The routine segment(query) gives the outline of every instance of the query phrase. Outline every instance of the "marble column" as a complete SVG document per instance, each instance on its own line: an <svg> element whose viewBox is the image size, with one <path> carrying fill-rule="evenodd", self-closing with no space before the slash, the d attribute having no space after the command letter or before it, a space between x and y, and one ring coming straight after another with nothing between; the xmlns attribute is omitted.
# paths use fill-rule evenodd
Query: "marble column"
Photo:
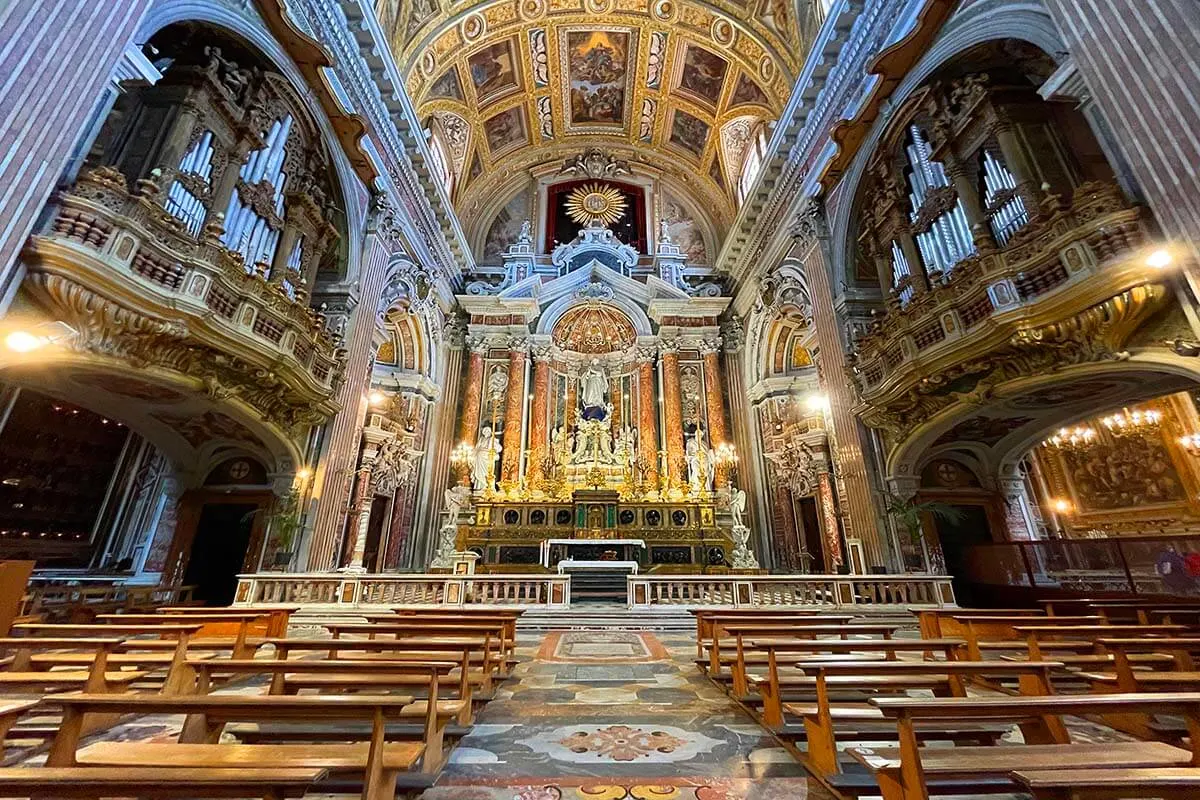
<svg viewBox="0 0 1200 800"><path fill-rule="evenodd" d="M830 278L832 271L827 254L827 232L821 208L809 206L800 216L796 232L797 256L803 261L813 303L813 324L826 380L830 414L830 448L838 466L838 493L843 513L841 519L846 537L860 539L868 567L876 565L889 565L890 561L875 510L875 501L867 465L869 440L853 410L857 400L853 388L844 376L847 363L838 314L831 301L835 294Z"/></svg>
<svg viewBox="0 0 1200 800"><path fill-rule="evenodd" d="M547 455L547 447L550 406L550 347L540 347L533 351L534 365L531 414L529 425L529 459L527 468L528 484L531 489L536 489L541 481L545 479L544 461Z"/></svg>
<svg viewBox="0 0 1200 800"><path fill-rule="evenodd" d="M714 450L724 444L729 444L730 440L725 408L725 402L721 379L720 351L721 345L720 339L702 342L700 347L703 360L704 386L706 402L709 443ZM729 476L725 468L717 469L714 484L717 489L729 486Z"/></svg>
<svg viewBox="0 0 1200 800"><path fill-rule="evenodd" d="M345 368L345 379L337 395L340 410L327 425L322 451L315 460L312 496L316 504L306 561L307 571L322 572L337 566L339 555L338 542L346 531L346 521L357 457L367 410L366 396L375 357L374 338L378 307L388 276L389 246L384 238L372 230L363 245L363 259L359 269L358 298L348 295L340 302L342 309L329 308L328 315L345 314L344 344L348 357Z"/></svg>
<svg viewBox="0 0 1200 800"><path fill-rule="evenodd" d="M677 489L686 483L684 448L682 400L681 392L679 364L677 346L674 342L663 342L660 347L660 367L662 378L665 410L665 449L667 453L668 485L670 489Z"/></svg>
<svg viewBox="0 0 1200 800"><path fill-rule="evenodd" d="M357 472L347 525L346 537L339 559L350 571L360 571L364 568L362 563L365 552L366 533L369 524L371 504L373 499L372 482L372 470L369 463L365 463Z"/></svg>
<svg viewBox="0 0 1200 800"><path fill-rule="evenodd" d="M643 469L647 470L643 480L652 485L657 482L659 469L658 454L657 408L655 402L654 351L651 349L638 351L638 425L639 461Z"/></svg>
<svg viewBox="0 0 1200 800"><path fill-rule="evenodd" d="M472 446L476 443L478 434L482 401L484 366L484 355L488 348L488 343L481 339L467 340L470 351L467 374L463 390L464 398L457 445L463 443Z"/></svg>
<svg viewBox="0 0 1200 800"><path fill-rule="evenodd" d="M567 431L573 431L577 422L579 381L577 376L573 375L567 375L566 380L567 386L564 399L565 406L564 413L565 426Z"/></svg>
<svg viewBox="0 0 1200 800"><path fill-rule="evenodd" d="M507 492L516 488L519 476L523 444L521 440L523 410L526 404L525 370L528 342L520 341L511 344L509 354L509 380L505 402L503 445L500 478L501 490Z"/></svg>

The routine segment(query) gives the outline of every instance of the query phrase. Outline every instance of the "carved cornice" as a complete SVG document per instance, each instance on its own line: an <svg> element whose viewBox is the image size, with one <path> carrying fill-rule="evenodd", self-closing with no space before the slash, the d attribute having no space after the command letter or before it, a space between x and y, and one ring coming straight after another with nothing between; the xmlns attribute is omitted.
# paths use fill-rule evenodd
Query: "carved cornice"
<svg viewBox="0 0 1200 800"><path fill-rule="evenodd" d="M327 420L338 408L331 395L314 392L285 371L257 365L247 359L207 343L182 320L160 319L138 312L62 276L34 270L27 278L25 286L56 316L78 331L66 344L72 349L121 361L133 370L157 368L175 372L180 380L193 380L214 402L236 398L257 411L263 419L285 432L295 442L302 442L308 429Z"/></svg>

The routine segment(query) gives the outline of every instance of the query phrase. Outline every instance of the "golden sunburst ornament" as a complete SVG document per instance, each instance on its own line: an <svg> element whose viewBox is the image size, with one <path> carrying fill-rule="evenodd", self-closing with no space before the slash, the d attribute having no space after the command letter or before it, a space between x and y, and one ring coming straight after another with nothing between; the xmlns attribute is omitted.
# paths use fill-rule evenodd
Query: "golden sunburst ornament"
<svg viewBox="0 0 1200 800"><path fill-rule="evenodd" d="M576 188L569 193L565 202L565 206L568 216L575 222L581 224L597 222L606 226L610 226L621 219L627 210L627 202L620 190L608 184L592 182Z"/></svg>

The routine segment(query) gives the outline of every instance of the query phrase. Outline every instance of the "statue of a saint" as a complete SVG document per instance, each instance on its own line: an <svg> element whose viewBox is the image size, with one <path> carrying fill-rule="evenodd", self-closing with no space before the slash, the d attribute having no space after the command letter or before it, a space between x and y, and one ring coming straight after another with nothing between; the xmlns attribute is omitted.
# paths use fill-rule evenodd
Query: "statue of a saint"
<svg viewBox="0 0 1200 800"><path fill-rule="evenodd" d="M444 497L448 525L456 525L459 513L463 505L465 505L469 497L469 491L464 486L454 486L445 490Z"/></svg>
<svg viewBox="0 0 1200 800"><path fill-rule="evenodd" d="M692 434L687 440L685 447L685 461L687 469L689 485L693 492L699 492L703 484L701 445L697 434Z"/></svg>
<svg viewBox="0 0 1200 800"><path fill-rule="evenodd" d="M606 399L608 387L608 381L605 373L599 365L598 359L592 359L591 364L588 369L581 377L581 399L584 419L604 419L606 415Z"/></svg>
<svg viewBox="0 0 1200 800"><path fill-rule="evenodd" d="M744 527L743 516L746 508L747 496L745 491L738 488L735 488L730 499L730 510L734 528Z"/></svg>
<svg viewBox="0 0 1200 800"><path fill-rule="evenodd" d="M492 471L496 458L502 447L497 439L490 426L484 426L477 444L474 449L474 453L471 478L473 488L477 493L494 488L490 480Z"/></svg>

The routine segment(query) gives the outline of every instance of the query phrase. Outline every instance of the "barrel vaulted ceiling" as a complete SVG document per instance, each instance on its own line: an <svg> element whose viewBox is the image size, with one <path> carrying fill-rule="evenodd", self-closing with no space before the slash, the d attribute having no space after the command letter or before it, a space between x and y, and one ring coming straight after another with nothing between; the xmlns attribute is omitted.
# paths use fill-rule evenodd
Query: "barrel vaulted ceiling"
<svg viewBox="0 0 1200 800"><path fill-rule="evenodd" d="M719 0L709 3L686 0L494 0L490 2L439 0L379 0L378 12L420 118L439 130L456 177L455 204L464 221L487 214L533 174L596 147L678 187L723 230L735 215L734 192L745 146L758 123L776 119L785 103L815 26L805 0Z"/></svg>

